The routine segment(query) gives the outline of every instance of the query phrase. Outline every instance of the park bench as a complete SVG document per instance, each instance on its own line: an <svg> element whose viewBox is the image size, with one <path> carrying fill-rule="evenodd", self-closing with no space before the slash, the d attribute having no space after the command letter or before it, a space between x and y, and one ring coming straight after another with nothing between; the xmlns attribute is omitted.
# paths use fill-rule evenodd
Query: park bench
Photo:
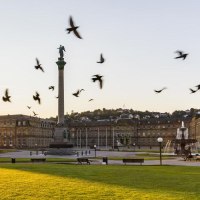
<svg viewBox="0 0 200 200"><path fill-rule="evenodd" d="M198 156L200 155L196 156L196 161L200 160L200 156Z"/></svg>
<svg viewBox="0 0 200 200"><path fill-rule="evenodd" d="M124 162L126 166L126 163L140 163L140 164L144 163L144 159L134 158L124 158L123 160L123 164Z"/></svg>
<svg viewBox="0 0 200 200"><path fill-rule="evenodd" d="M193 155L188 155L184 157L184 161L190 161L194 158Z"/></svg>
<svg viewBox="0 0 200 200"><path fill-rule="evenodd" d="M88 158L77 158L78 163L80 164L85 163L90 164L90 162Z"/></svg>
<svg viewBox="0 0 200 200"><path fill-rule="evenodd" d="M31 158L31 162L45 162L46 160L46 158Z"/></svg>

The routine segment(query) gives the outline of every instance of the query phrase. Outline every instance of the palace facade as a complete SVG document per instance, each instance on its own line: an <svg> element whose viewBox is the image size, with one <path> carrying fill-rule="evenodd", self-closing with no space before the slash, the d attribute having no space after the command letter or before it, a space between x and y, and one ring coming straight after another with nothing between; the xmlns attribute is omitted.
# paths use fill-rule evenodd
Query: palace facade
<svg viewBox="0 0 200 200"><path fill-rule="evenodd" d="M48 147L53 140L52 136L53 138L54 129L56 122L45 119L40 119L40 118L23 115L3 115L5 116L0 116L0 147L3 148L43 148Z"/></svg>
<svg viewBox="0 0 200 200"><path fill-rule="evenodd" d="M96 121L87 121L67 122L68 131L67 132L67 139L73 144L75 148L85 148L97 146L97 148L105 147L109 148L115 148L119 146L134 146L138 147L145 146L149 147L158 146L157 137L163 137L163 147L169 141L174 141L177 134L177 129L181 127L181 122L184 121L185 127L188 128L189 139L196 139L200 143L200 118L195 117L193 118L189 117L176 119L168 117L163 118L152 118L140 120L136 119L125 119L111 120L111 119ZM54 129L56 125L56 121L23 115L5 115L0 117L0 148L48 148L49 144L53 142Z"/></svg>
<svg viewBox="0 0 200 200"><path fill-rule="evenodd" d="M184 119L159 118L151 118L153 119L138 120L126 119L122 119L115 121L106 121L70 123L69 125L70 139L73 144L77 147L80 148L88 146L92 147L95 145L99 148L102 146L110 148L115 148L118 146L136 146L140 148L140 146L149 146L150 148L153 146L158 146L157 138L162 136L163 140L163 146L169 141L173 142L176 138L177 133L177 129L181 127L181 122L184 121L185 127L188 128L189 136L190 139L196 139L200 142L200 119L182 118Z"/></svg>

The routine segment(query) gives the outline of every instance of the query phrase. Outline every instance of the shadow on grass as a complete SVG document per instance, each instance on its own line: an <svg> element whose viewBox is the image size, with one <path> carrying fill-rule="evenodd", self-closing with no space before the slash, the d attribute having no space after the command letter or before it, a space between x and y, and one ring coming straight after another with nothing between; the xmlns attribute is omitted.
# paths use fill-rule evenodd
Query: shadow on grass
<svg viewBox="0 0 200 200"><path fill-rule="evenodd" d="M49 174L47 175L66 177L75 178L85 180L92 182L98 182L108 184L121 186L129 188L136 188L148 191L153 190L159 190L167 192L176 192L189 193L193 195L200 196L199 190L200 186L200 178L199 167L172 166L120 166L110 165L106 166L100 165L69 165L47 164L30 164L1 164L0 168L12 169L31 172L34 173Z"/></svg>

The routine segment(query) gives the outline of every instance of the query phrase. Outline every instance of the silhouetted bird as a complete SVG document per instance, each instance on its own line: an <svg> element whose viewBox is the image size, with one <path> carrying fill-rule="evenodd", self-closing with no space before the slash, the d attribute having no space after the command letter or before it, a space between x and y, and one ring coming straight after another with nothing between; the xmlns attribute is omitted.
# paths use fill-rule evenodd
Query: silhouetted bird
<svg viewBox="0 0 200 200"><path fill-rule="evenodd" d="M194 87L197 87L197 90L200 90L200 84Z"/></svg>
<svg viewBox="0 0 200 200"><path fill-rule="evenodd" d="M90 99L89 102L94 100L95 99Z"/></svg>
<svg viewBox="0 0 200 200"><path fill-rule="evenodd" d="M77 28L78 30L79 26L74 26L74 23L72 17L70 16L69 22L71 27L66 29L66 32L67 30L69 35L72 30L74 34L80 39L82 39L82 38L78 32L77 33Z"/></svg>
<svg viewBox="0 0 200 200"><path fill-rule="evenodd" d="M80 93L82 91L86 91L84 89L80 89Z"/></svg>
<svg viewBox="0 0 200 200"><path fill-rule="evenodd" d="M174 52L179 54L180 55L174 58L177 59L182 58L184 61L188 55L189 54L187 54L182 51L178 51Z"/></svg>
<svg viewBox="0 0 200 200"><path fill-rule="evenodd" d="M33 98L36 102L37 100L40 105L41 101L40 96L38 92L36 92L36 95L33 95Z"/></svg>
<svg viewBox="0 0 200 200"><path fill-rule="evenodd" d="M49 90L53 90L52 91L54 90L54 86L49 86Z"/></svg>
<svg viewBox="0 0 200 200"><path fill-rule="evenodd" d="M80 90L76 90L78 91L75 93L72 94L76 97L79 97Z"/></svg>
<svg viewBox="0 0 200 200"><path fill-rule="evenodd" d="M99 82L100 89L102 89L103 83L102 76L103 78L103 76L96 74L98 75L93 75L92 81L94 82L98 80Z"/></svg>
<svg viewBox="0 0 200 200"><path fill-rule="evenodd" d="M194 93L197 92L198 88L197 90L194 90L190 88L188 89L192 92L190 93Z"/></svg>
<svg viewBox="0 0 200 200"><path fill-rule="evenodd" d="M164 90L168 88L165 87L160 90L154 90L156 93L160 93Z"/></svg>
<svg viewBox="0 0 200 200"><path fill-rule="evenodd" d="M37 65L36 64L35 69L39 70L37 69L39 69L43 72L44 72L43 68L42 68L40 63L38 59L36 57L36 61Z"/></svg>
<svg viewBox="0 0 200 200"><path fill-rule="evenodd" d="M104 63L105 59L104 60L102 53L100 56L100 61L96 62L101 64Z"/></svg>
<svg viewBox="0 0 200 200"><path fill-rule="evenodd" d="M78 89L76 93L73 93L74 96L79 97L79 93L80 95L81 91L84 91L84 89L80 89L79 91Z"/></svg>
<svg viewBox="0 0 200 200"><path fill-rule="evenodd" d="M31 109L31 107L29 106L26 107L29 109Z"/></svg>
<svg viewBox="0 0 200 200"><path fill-rule="evenodd" d="M2 99L4 102L8 102L6 101L11 102L10 99L11 96L8 95L8 89L6 89L5 92L5 96L2 97Z"/></svg>
<svg viewBox="0 0 200 200"><path fill-rule="evenodd" d="M60 97L58 96L56 97L54 97L58 99Z"/></svg>
<svg viewBox="0 0 200 200"><path fill-rule="evenodd" d="M39 115L37 114L33 111L34 116L35 116Z"/></svg>

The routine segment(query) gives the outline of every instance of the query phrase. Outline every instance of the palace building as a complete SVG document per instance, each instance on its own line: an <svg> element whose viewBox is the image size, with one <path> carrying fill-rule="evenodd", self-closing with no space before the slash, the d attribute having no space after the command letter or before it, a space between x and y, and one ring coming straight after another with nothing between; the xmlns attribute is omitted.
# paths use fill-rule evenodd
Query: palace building
<svg viewBox="0 0 200 200"><path fill-rule="evenodd" d="M178 127L179 129L183 120L186 128L187 126L190 139L196 139L200 143L200 118L196 117L192 118L191 117L177 118L163 117L161 118L149 118L140 120L128 118L115 120L111 119L95 121L85 121L67 122L67 133L65 133L65 137L73 144L75 148L87 148L97 146L97 148L105 147L109 148L115 148L119 146L136 146L138 147L145 146L149 147L158 146L157 137L163 137L163 147L169 141L173 142L176 138ZM53 139L56 125L56 121L23 115L5 115L0 117L0 148L48 148L50 143L51 143L55 140Z"/></svg>
<svg viewBox="0 0 200 200"><path fill-rule="evenodd" d="M181 127L181 122L184 121L185 125L188 129L189 133L189 138L196 139L200 139L200 119L196 119L186 118L182 119L162 118L150 118L143 120L126 119L122 119L115 121L107 120L103 121L89 122L82 122L70 123L69 125L70 139L73 144L79 148L88 146L92 146L97 145L97 147L105 146L109 148L113 148L119 145L124 146L130 146L134 145L139 147L142 146L147 146L151 147L154 146L158 146L157 140L158 136L163 138L163 145L165 145L168 141L172 141L176 139L177 129Z"/></svg>
<svg viewBox="0 0 200 200"><path fill-rule="evenodd" d="M54 139L52 139L54 131L55 122L45 119L23 115L3 115L5 116L0 116L0 147L3 148L43 148L48 147L50 143Z"/></svg>

